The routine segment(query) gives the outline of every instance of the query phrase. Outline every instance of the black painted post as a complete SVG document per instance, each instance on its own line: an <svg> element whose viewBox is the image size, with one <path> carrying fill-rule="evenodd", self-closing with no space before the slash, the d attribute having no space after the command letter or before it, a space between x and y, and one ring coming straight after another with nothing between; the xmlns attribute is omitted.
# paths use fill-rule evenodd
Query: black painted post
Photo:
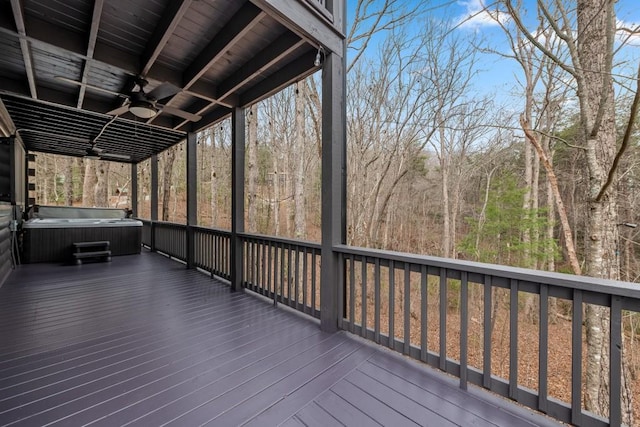
<svg viewBox="0 0 640 427"><path fill-rule="evenodd" d="M150 203L151 234L150 244L151 246L151 251L155 251L155 223L158 219L158 158L156 153L151 156L151 187L150 194L151 198Z"/></svg>
<svg viewBox="0 0 640 427"><path fill-rule="evenodd" d="M320 287L321 297L321 327L324 331L332 332L337 330L339 318L342 314L338 312L338 293L343 291L338 287L341 282L339 275L344 274L338 255L333 250L333 245L346 243L346 122L344 58L334 53L328 53L325 58L322 75L322 215L322 244L321 283Z"/></svg>
<svg viewBox="0 0 640 427"><path fill-rule="evenodd" d="M132 217L138 218L138 176L137 163L131 163L131 173L130 196L129 194L130 200L130 208L132 213Z"/></svg>
<svg viewBox="0 0 640 427"><path fill-rule="evenodd" d="M245 113L243 108L235 107L232 113L232 219L231 252L231 282L232 290L237 291L242 290L243 250L242 241L238 233L244 233L244 185L245 163Z"/></svg>
<svg viewBox="0 0 640 427"><path fill-rule="evenodd" d="M197 226L197 137L196 133L190 132L187 134L186 163L187 198L187 233L186 237L187 251L186 250L187 258L187 268L194 268L194 256L195 246L193 226Z"/></svg>

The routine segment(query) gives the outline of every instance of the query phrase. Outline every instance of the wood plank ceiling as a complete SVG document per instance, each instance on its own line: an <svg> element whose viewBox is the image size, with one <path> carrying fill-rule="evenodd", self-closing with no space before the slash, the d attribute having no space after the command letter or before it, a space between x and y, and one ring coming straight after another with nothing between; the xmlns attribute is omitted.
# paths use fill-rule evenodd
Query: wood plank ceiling
<svg viewBox="0 0 640 427"><path fill-rule="evenodd" d="M234 107L244 107L271 94L319 69L314 63L319 44L313 32L289 23L282 13L282 7L293 7L298 16L315 19L320 25L313 24L313 30L324 28L318 34L340 35L331 26L331 15L325 10L318 12L318 1L252 0L0 0L0 109L5 107L27 150L82 156L92 144L106 152L127 156L119 161L138 162L184 139L186 132L201 130L228 116ZM156 101L167 109L178 109L202 118L196 122L159 109L159 114L149 119L140 119L125 109L118 117L107 113L130 103L125 95L140 91L139 76L147 81L144 91L148 93L166 82L178 92ZM331 50L331 43L323 45Z"/></svg>

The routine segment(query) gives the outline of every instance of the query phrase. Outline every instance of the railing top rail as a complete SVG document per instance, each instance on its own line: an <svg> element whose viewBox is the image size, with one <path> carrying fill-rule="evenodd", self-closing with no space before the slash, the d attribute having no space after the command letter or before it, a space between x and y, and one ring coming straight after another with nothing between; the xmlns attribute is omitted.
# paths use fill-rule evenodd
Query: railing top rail
<svg viewBox="0 0 640 427"><path fill-rule="evenodd" d="M345 245L334 245L333 250L341 253L367 257L377 257L395 261L441 268L519 280L528 282L544 284L618 296L632 298L640 300L640 284L626 282L560 273L468 261L450 259L432 256L420 255L383 250L356 247Z"/></svg>
<svg viewBox="0 0 640 427"><path fill-rule="evenodd" d="M211 232L218 233L218 234L231 236L231 234L232 234L230 230L225 230L217 228L202 226L192 226L193 229L196 230L207 232Z"/></svg>
<svg viewBox="0 0 640 427"><path fill-rule="evenodd" d="M302 240L285 238L259 234L253 233L238 233L239 236L246 239L252 239L263 240L271 242L284 244L298 246L302 246L313 249L320 250L321 248L321 244L314 242Z"/></svg>

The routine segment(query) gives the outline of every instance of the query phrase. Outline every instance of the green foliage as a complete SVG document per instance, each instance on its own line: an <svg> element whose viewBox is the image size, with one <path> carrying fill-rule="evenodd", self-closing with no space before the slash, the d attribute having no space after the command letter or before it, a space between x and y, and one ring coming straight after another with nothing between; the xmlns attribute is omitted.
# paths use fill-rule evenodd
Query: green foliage
<svg viewBox="0 0 640 427"><path fill-rule="evenodd" d="M495 178L491 184L489 196L484 219L474 218L467 218L470 227L470 231L460 244L459 250L467 256L478 261L506 265L527 267L534 265L536 261L544 260L550 253L556 256L558 251L555 240L543 238L545 229L548 225L546 210L542 209L534 210L527 210L523 208L523 198L526 190L520 187L514 174L509 172ZM523 242L522 236L524 230L529 230L529 234L539 238L532 238L530 243Z"/></svg>

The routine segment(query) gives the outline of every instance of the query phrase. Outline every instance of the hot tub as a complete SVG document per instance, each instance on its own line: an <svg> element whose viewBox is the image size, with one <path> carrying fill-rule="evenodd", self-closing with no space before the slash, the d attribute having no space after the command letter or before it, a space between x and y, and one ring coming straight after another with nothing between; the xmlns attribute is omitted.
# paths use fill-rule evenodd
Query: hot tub
<svg viewBox="0 0 640 427"><path fill-rule="evenodd" d="M74 242L102 241L109 241L111 253L115 256L120 255L139 254L141 249L141 240L142 222L128 218L90 218L92 213L85 208L81 210L81 218L72 218L73 214L70 210L76 208L68 208L64 211L64 218L47 218L35 217L23 222L23 261L27 263L48 262L64 262L70 260ZM107 217L103 212L93 212ZM125 212L120 210L123 217Z"/></svg>

